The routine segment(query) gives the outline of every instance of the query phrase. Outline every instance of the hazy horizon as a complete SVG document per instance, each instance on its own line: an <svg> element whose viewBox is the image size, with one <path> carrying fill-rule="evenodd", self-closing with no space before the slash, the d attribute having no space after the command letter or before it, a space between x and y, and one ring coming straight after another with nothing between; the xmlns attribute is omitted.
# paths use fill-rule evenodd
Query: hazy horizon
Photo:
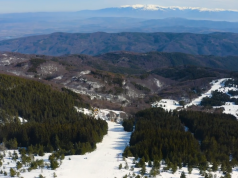
<svg viewBox="0 0 238 178"><path fill-rule="evenodd" d="M147 5L152 4L154 5L165 6L194 7L215 9L238 10L238 1L234 0L192 0L194 1L186 0L182 0L178 1L172 0L162 0L159 2L155 0L146 0L148 1L140 0L131 0L129 4L127 0L116 0L112 1L106 0L99 0L97 1L93 0L89 0L86 2L79 2L75 0L67 0L69 1L61 0L53 0L49 1L43 0L39 1L21 0L0 0L0 14L7 13L15 13L38 12L67 12L85 10L93 10L106 8L113 7L120 7L126 5L133 5L138 4Z"/></svg>

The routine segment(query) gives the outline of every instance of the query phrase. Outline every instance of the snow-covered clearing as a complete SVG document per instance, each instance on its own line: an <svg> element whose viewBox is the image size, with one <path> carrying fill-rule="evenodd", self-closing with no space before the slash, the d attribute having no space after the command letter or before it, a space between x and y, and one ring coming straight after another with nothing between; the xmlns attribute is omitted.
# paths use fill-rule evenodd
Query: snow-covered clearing
<svg viewBox="0 0 238 178"><path fill-rule="evenodd" d="M181 107L183 106L179 105L179 102L175 100L167 99L163 99L159 101L152 104L152 107L160 107L168 111L172 111L180 107Z"/></svg>
<svg viewBox="0 0 238 178"><path fill-rule="evenodd" d="M226 104L221 106L215 106L212 108L219 108L223 107L224 109L223 113L234 115L238 120L238 105L236 105L232 102L226 102Z"/></svg>
<svg viewBox="0 0 238 178"><path fill-rule="evenodd" d="M96 118L96 119L100 119L98 118L105 120L113 120L117 122L118 123L122 122L123 119L128 117L126 113L122 111L118 111L106 109L92 108L94 109L79 108L75 107L75 108L77 111L78 112L84 113L86 115L92 116Z"/></svg>

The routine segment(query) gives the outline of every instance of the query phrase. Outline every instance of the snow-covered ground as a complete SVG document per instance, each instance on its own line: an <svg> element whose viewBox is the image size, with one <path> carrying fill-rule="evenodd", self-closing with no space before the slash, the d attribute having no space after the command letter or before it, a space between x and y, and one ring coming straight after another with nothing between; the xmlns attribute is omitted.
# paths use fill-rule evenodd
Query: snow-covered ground
<svg viewBox="0 0 238 178"><path fill-rule="evenodd" d="M23 118L18 116L19 119L21 123L26 123L27 121L28 120L24 119Z"/></svg>
<svg viewBox="0 0 238 178"><path fill-rule="evenodd" d="M60 80L63 78L63 75L61 75L55 78L53 79Z"/></svg>
<svg viewBox="0 0 238 178"><path fill-rule="evenodd" d="M179 105L179 102L175 100L167 99L163 99L159 101L152 104L152 107L160 107L168 111L171 111L183 106Z"/></svg>
<svg viewBox="0 0 238 178"><path fill-rule="evenodd" d="M225 105L219 106L215 106L212 108L219 108L223 107L224 109L223 113L234 115L238 120L238 105L236 105L232 102L226 102Z"/></svg>
<svg viewBox="0 0 238 178"><path fill-rule="evenodd" d="M194 100L190 103L186 105L185 104L185 109L186 108L193 105L200 105L201 102L204 97L211 97L213 91L218 90L220 92L227 93L229 96L228 91L231 90L237 91L238 89L238 88L234 87L225 87L224 84L229 78L225 78L223 79L215 80L211 82L212 86L210 90ZM231 102L226 102L226 104L221 106L215 106L212 108L224 108L223 114L224 113L234 115L238 120L238 106ZM237 98L237 96L234 96L234 98Z"/></svg>
<svg viewBox="0 0 238 178"><path fill-rule="evenodd" d="M84 114L95 117L97 119L99 118L105 120L113 120L119 123L122 122L123 118L127 118L128 117L126 113L122 111L118 111L106 109L92 108L94 109L79 108L75 107L75 108L77 111L78 112L84 113Z"/></svg>
<svg viewBox="0 0 238 178"><path fill-rule="evenodd" d="M57 171L53 170L50 170L45 168L41 170L42 169L31 170L33 171L28 172L28 170L26 170L30 167L26 167L24 166L19 170L16 170L16 167L16 162L20 160L13 161L11 157L10 158L9 153L13 154L14 150L7 150L6 152L5 150L5 155L6 155L3 160L3 164L0 168L4 173L4 170L7 174L7 176L5 176L2 174L0 174L0 177L10 177L9 171L10 173L10 168L12 168L14 169L18 172L20 172L20 177L29 178L39 177L40 173L41 174L46 177L53 177L53 173ZM44 163L48 163L49 165L48 157L52 154L48 153L43 156L35 156L34 160L44 160ZM20 155L18 151L16 149L15 151L18 155L20 158ZM3 151L0 152L3 156ZM24 169L24 173L23 171Z"/></svg>
<svg viewBox="0 0 238 178"><path fill-rule="evenodd" d="M195 99L190 103L186 105L185 104L185 108L186 108L193 105L200 105L201 102L203 98L207 97L211 97L212 96L212 92L216 90L220 90L220 89L224 88L224 83L227 79L228 81L228 78L224 78L224 79L215 80L211 82L212 87L211 88L210 90L203 94L199 97Z"/></svg>
<svg viewBox="0 0 238 178"><path fill-rule="evenodd" d="M57 175L57 178L77 178L81 177L92 178L121 178L126 175L138 175L141 168L133 168L133 171L130 167L134 167L133 160L135 158L126 158L124 161L122 155L124 149L128 144L130 137L131 133L124 131L121 125L113 122L107 121L108 125L108 134L104 138L102 142L97 144L97 149L93 152L82 155L66 156L62 163L60 167L55 170L51 170L46 168L33 170L30 172L27 171L27 167L21 169L26 169L26 172L21 172L19 177L30 178L39 177L40 174L47 178L52 178L54 173ZM157 175L157 178L180 178L181 172L184 171L187 178L199 178L203 177L199 174L199 169L193 169L192 174L188 174L187 168L183 167L181 170L177 170L173 175L171 171L163 172L164 165L162 165L160 169L160 175ZM0 169L7 172L9 176L5 176L0 173L0 177L10 177L9 172L10 168L16 168L16 162L10 159L9 155L7 150L4 159L3 165ZM36 156L35 159L43 159L45 163L49 163L48 158L50 154L46 154L44 157ZM232 178L238 178L238 168L233 168ZM221 172L216 172L211 174L215 175L216 174L218 178L222 176ZM151 169L150 167L146 166L147 176ZM122 164L122 169L118 169L120 164ZM125 169L126 163L128 164L128 169ZM12 153L14 152L10 151Z"/></svg>
<svg viewBox="0 0 238 178"><path fill-rule="evenodd" d="M211 82L211 86L212 85L210 90L200 96L189 103L185 105L185 109L186 108L193 105L200 105L201 102L203 98L207 97L211 97L213 91L217 90L224 93L228 94L228 91L231 90L237 91L238 89L237 87L225 87L224 84L229 78L222 78L224 79L215 80ZM160 107L168 111L171 111L183 106L179 105L178 101L169 99L163 99L161 100L156 102L152 104L152 107ZM224 108L224 112L222 113L230 114L234 115L238 120L238 105L233 104L235 103L228 102L224 105L220 106L214 106L214 108ZM238 96L234 96L230 98L238 98Z"/></svg>
<svg viewBox="0 0 238 178"><path fill-rule="evenodd" d="M128 145L131 133L129 132L125 132L123 128L120 124L113 122L108 121L108 133L103 139L102 143L97 143L97 149L93 152L82 155L66 156L64 160L62 161L62 165L58 168L56 170L52 170L45 168L41 171L41 169L33 170L30 172L26 171L25 173L21 173L21 176L25 178L30 178L39 177L39 174L42 174L44 177L49 178L53 177L53 173L55 172L58 178L77 178L81 177L90 178L106 178L121 177L124 172L123 170L118 171L118 167L122 158L122 154L127 144ZM10 159L8 155L8 151L6 151L6 156L4 159L3 165L0 169L7 172L9 178L9 171L11 167L15 169L17 163ZM41 157L35 157L35 159L43 159L47 164L48 158L50 154L46 154L45 156ZM0 177L8 177L1 174L0 173Z"/></svg>
<svg viewBox="0 0 238 178"><path fill-rule="evenodd" d="M161 163L160 174L155 177L158 178L180 178L182 172L184 172L186 176L186 178L204 178L204 176L201 176L200 173L199 169L195 168L192 171L190 175L188 172L188 171L187 167L182 167L180 170L178 167L178 169L174 174L170 171L163 171L163 168L167 166L166 165L162 165ZM116 178L121 178L126 175L133 175L134 172L134 175L140 175L140 172L141 168L134 168L133 172L132 170L131 172L131 166L135 166L135 164L133 164L133 159L135 158L128 158L124 160L126 161L120 161L120 162L122 165L123 169L121 170L120 171L121 175L118 177ZM233 178L237 178L238 176L238 167L236 167L232 169L233 173L231 173L231 177ZM211 173L213 176L213 178L216 174L216 178L220 178L220 177L224 176L221 171L215 171L217 172L211 172ZM148 163L146 163L146 172L147 172L144 176L150 177L149 176L149 172L150 174L151 167L148 166ZM127 162L129 169L127 170L124 168ZM208 170L207 173L209 174Z"/></svg>

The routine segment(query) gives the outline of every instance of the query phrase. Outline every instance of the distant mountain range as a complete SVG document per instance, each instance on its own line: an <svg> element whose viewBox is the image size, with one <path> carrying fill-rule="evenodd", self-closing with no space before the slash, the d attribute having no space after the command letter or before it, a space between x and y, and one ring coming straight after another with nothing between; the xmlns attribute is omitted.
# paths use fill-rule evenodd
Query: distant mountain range
<svg viewBox="0 0 238 178"><path fill-rule="evenodd" d="M233 10L211 9L198 8L180 7L164 7L153 5L146 6L138 5L133 6L127 6L115 8L110 8L95 10L84 10L76 12L48 12L26 13L0 14L0 40L10 39L28 36L53 33L56 32L79 33L108 32L106 33L132 32L163 32L186 33L196 33L203 34L215 32L227 32L238 33L238 11Z"/></svg>
<svg viewBox="0 0 238 178"><path fill-rule="evenodd" d="M202 34L180 33L134 33L130 32L120 33L105 33L99 32L97 33L55 33L47 35L43 35L27 37L16 39L0 41L0 51L7 51L34 54L55 55L57 56L67 54L81 54L96 55L109 52L116 51L148 52L150 51L173 52L179 52L191 54L223 56L238 56L238 34L234 33L222 33Z"/></svg>
<svg viewBox="0 0 238 178"><path fill-rule="evenodd" d="M188 7L165 7L157 5L133 5L131 6L125 6L112 8L108 8L97 10L87 10L79 11L78 14L82 16L105 17L130 17L137 18L158 19L174 17L184 18L204 20L216 20L233 21L237 21L238 11L238 10L215 9L200 8Z"/></svg>

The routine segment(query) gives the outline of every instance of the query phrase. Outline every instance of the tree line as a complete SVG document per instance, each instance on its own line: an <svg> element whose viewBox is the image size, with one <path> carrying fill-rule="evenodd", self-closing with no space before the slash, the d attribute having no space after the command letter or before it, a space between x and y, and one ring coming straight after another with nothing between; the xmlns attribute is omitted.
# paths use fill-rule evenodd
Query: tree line
<svg viewBox="0 0 238 178"><path fill-rule="evenodd" d="M212 92L212 96L210 98L208 97L204 97L201 102L201 105L204 106L220 106L225 105L226 102L234 102L237 106L238 102L238 99L236 98L232 98L228 95L226 93L220 92L217 90L216 90ZM238 94L237 91L230 90L229 89L228 94L235 96L234 95Z"/></svg>

